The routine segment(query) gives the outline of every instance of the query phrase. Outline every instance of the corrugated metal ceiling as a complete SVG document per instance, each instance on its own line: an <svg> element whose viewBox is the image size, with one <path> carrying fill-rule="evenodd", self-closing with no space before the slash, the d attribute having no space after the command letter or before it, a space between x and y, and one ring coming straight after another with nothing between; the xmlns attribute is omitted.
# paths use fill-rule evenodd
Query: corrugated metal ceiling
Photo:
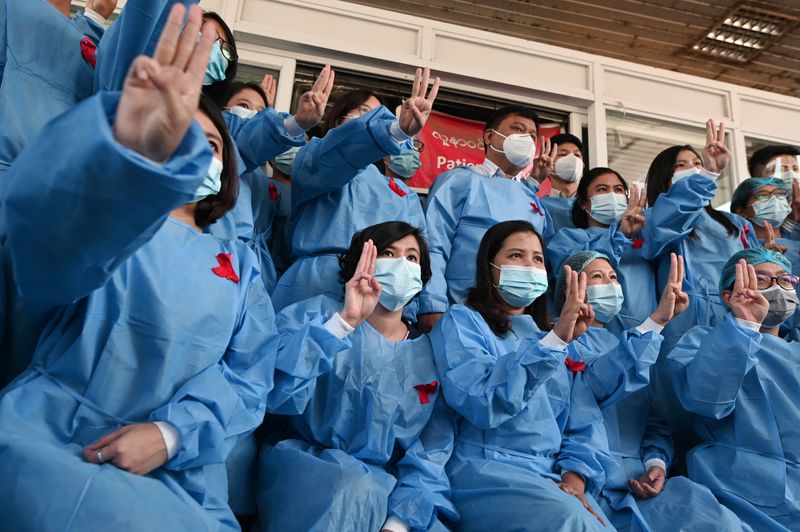
<svg viewBox="0 0 800 532"><path fill-rule="evenodd" d="M726 14L742 2L737 0L399 0L350 0L357 3L586 52L794 96L800 96L800 26L797 26L747 64L733 64L716 59L686 56L685 51L723 20ZM800 17L800 0L775 1L770 3L773 12Z"/></svg>

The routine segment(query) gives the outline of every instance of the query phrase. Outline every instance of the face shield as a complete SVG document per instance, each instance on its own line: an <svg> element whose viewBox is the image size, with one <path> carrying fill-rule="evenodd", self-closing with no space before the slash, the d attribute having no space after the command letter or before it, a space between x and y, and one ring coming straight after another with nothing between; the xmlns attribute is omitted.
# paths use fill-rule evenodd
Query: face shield
<svg viewBox="0 0 800 532"><path fill-rule="evenodd" d="M792 179L796 180L800 183L800 156L794 156L784 155L770 161L765 168L764 177L779 179L783 180L787 189L791 191L792 187Z"/></svg>

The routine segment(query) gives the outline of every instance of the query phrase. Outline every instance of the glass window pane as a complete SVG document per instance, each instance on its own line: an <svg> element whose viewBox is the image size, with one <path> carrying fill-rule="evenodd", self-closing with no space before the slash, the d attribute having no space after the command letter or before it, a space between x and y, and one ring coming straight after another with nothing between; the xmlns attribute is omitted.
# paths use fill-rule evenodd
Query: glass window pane
<svg viewBox="0 0 800 532"><path fill-rule="evenodd" d="M651 162L658 153L671 146L689 144L699 152L705 146L706 136L704 128L681 125L655 119L642 117L615 111L607 111L607 141L609 166L623 175L628 182L644 180ZM729 202L733 189L733 172L731 163L719 178L717 194L712 204L717 207ZM732 142L732 135L726 135L726 144L731 150Z"/></svg>

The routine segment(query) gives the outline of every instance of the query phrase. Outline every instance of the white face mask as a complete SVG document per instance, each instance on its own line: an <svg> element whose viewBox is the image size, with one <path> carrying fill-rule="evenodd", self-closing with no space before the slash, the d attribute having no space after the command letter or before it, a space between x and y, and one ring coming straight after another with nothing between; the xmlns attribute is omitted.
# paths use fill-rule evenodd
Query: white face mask
<svg viewBox="0 0 800 532"><path fill-rule="evenodd" d="M582 176L585 165L583 160L575 155L571 153L558 159L555 163L555 174L564 181L572 183L573 182L577 182Z"/></svg>
<svg viewBox="0 0 800 532"><path fill-rule="evenodd" d="M488 146L495 151L503 153L508 161L515 166L521 168L526 167L532 163L535 157L535 143L530 134L513 134L506 136L493 129L492 131L498 135L504 138L503 149L500 150L491 145Z"/></svg>
<svg viewBox="0 0 800 532"><path fill-rule="evenodd" d="M606 225L610 225L619 221L624 213L627 209L627 198L624 194L610 193L605 193L592 196L591 201L591 208L589 214L593 219L602 224Z"/></svg>
<svg viewBox="0 0 800 532"><path fill-rule="evenodd" d="M690 169L674 172L672 179L672 184L674 184L680 180L700 172L700 169L690 168Z"/></svg>
<svg viewBox="0 0 800 532"><path fill-rule="evenodd" d="M244 119L249 119L255 116L258 111L240 106L233 106L228 109L229 112L234 115Z"/></svg>
<svg viewBox="0 0 800 532"><path fill-rule="evenodd" d="M215 157L212 157L207 173L201 185L197 188L193 202L197 202L209 196L218 194L221 189L221 174L223 170L223 162Z"/></svg>

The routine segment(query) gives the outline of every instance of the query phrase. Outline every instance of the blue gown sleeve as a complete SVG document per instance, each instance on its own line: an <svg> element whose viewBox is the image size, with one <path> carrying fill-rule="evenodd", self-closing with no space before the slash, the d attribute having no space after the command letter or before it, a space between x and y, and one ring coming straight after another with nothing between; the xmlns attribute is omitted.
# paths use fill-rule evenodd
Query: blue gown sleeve
<svg viewBox="0 0 800 532"><path fill-rule="evenodd" d="M158 40L166 23L170 10L177 2L187 6L199 3L199 0L128 0L119 16L107 29L97 48L97 66L95 70L94 91L112 91L121 90L130 65L137 56L144 54L152 57Z"/></svg>
<svg viewBox="0 0 800 532"><path fill-rule="evenodd" d="M550 241L547 245L547 255L551 271L558 272L563 264L572 254L582 251L593 251L603 253L614 262L613 267L618 268L624 251L632 244L631 240L618 230L618 224L613 224L605 231L590 231L580 228L565 228L560 230Z"/></svg>
<svg viewBox="0 0 800 532"><path fill-rule="evenodd" d="M644 258L652 260L677 249L677 245L691 233L699 219L705 206L709 205L714 196L717 189L716 183L708 177L698 173L680 180L672 185L668 191L660 195L654 205L645 212L647 220L642 231L642 236L644 240L642 250Z"/></svg>
<svg viewBox="0 0 800 532"><path fill-rule="evenodd" d="M181 436L179 450L165 465L166 469L181 470L224 461L240 437L251 432L262 422L273 382L277 383L279 371L276 354L278 338L271 304L258 275L252 275L237 327L226 352L220 362L206 368L180 386L168 403L157 409L150 415L150 421L165 421L175 427Z"/></svg>
<svg viewBox="0 0 800 532"><path fill-rule="evenodd" d="M388 514L394 515L415 530L429 530L441 514L452 520L458 520L458 515L450 499L450 484L444 467L452 454L454 442L455 421L452 411L447 407L442 398L438 397L431 418L419 438L407 450L397 464L397 483L388 499Z"/></svg>
<svg viewBox="0 0 800 532"><path fill-rule="evenodd" d="M565 360L566 354L564 350L547 348L541 344L539 336L532 336L522 340L517 351L501 355L493 350L485 333L486 326L480 327L470 311L455 308L445 313L436 326L442 341L433 342L437 369L442 381L442 388L448 405L479 429L486 430L494 428L513 418L523 410L536 389L552 377Z"/></svg>
<svg viewBox="0 0 800 532"><path fill-rule="evenodd" d="M291 116L287 113L278 113L272 107L268 107L248 120L228 112L223 112L230 134L236 145L245 167L245 172L253 172L260 166L292 147L305 145L306 141L304 133L294 136L286 128L284 121Z"/></svg>
<svg viewBox="0 0 800 532"><path fill-rule="evenodd" d="M440 184L435 194L429 195L425 210L425 218L428 231L430 257L432 276L430 280L423 289L419 297L419 307L418 314L438 313L447 311L449 304L447 293L446 272L446 266L450 256L460 217L460 213L465 201L466 187L453 186L454 180L457 184L458 180L443 174L438 177L436 182Z"/></svg>
<svg viewBox="0 0 800 532"><path fill-rule="evenodd" d="M605 408L619 400L649 384L651 367L657 360L663 337L655 332L640 333L635 327L622 333L617 344L610 350L604 353L597 353L582 343L580 338L568 346L568 352L575 350L579 351L579 357L584 359L587 363L585 378L591 388L600 407Z"/></svg>
<svg viewBox="0 0 800 532"><path fill-rule="evenodd" d="M111 124L120 95L104 93L88 99L49 123L19 155L8 171L3 211L15 281L23 298L32 303L51 305L68 304L86 295L103 284L116 268L151 238L172 209L191 200L207 170L211 155L204 133L197 123L193 124L172 158L162 165L153 163L138 154L119 145L114 138ZM75 135L82 131L92 134Z"/></svg>
<svg viewBox="0 0 800 532"><path fill-rule="evenodd" d="M283 309L276 318L276 324L280 337L277 368L281 374L269 399L268 410L272 413L290 415L302 413L315 390L317 377L331 370L333 366L333 359L337 353L353 348L347 337L340 339L325 328L324 324L332 315L321 308L307 306L305 302L300 302Z"/></svg>
<svg viewBox="0 0 800 532"><path fill-rule="evenodd" d="M674 387L681 404L686 410L709 418L722 419L733 412L737 396L746 374L754 368L758 361L756 354L760 348L761 333L741 327L736 321L733 315L729 313L721 324L713 328L696 326L683 335L668 356L668 360Z"/></svg>
<svg viewBox="0 0 800 532"><path fill-rule="evenodd" d="M356 119L349 120L337 127L332 129L321 139L313 139L299 151L294 162L292 176L292 199L293 211L297 212L298 206L312 199L341 188L358 175L364 168L387 155L400 155L411 150L411 141L399 142L390 135L390 125L397 120L385 107L381 106Z"/></svg>
<svg viewBox="0 0 800 532"><path fill-rule="evenodd" d="M673 459L674 453L674 447L672 437L672 432L664 415L660 408L657 398L653 396L653 390L651 386L647 391L650 405L649 410L648 420L646 424L640 448L641 452L642 462L655 458L661 459L666 465L668 470Z"/></svg>
<svg viewBox="0 0 800 532"><path fill-rule="evenodd" d="M574 472L582 476L586 483L586 491L596 496L602 488L611 469L617 467L609 452L608 441L601 411L595 400L590 385L584 381L584 374L578 373L572 378L569 411L562 437L562 443L556 462L557 472Z"/></svg>
<svg viewBox="0 0 800 532"><path fill-rule="evenodd" d="M7 46L8 48L6 33L7 18L6 11L6 2L0 2L0 86L2 86L3 77L5 64L6 64Z"/></svg>
<svg viewBox="0 0 800 532"><path fill-rule="evenodd" d="M95 44L99 43L105 31L104 27L97 24L97 23L85 16L84 11L78 13L72 18L72 22L79 31L92 40Z"/></svg>

